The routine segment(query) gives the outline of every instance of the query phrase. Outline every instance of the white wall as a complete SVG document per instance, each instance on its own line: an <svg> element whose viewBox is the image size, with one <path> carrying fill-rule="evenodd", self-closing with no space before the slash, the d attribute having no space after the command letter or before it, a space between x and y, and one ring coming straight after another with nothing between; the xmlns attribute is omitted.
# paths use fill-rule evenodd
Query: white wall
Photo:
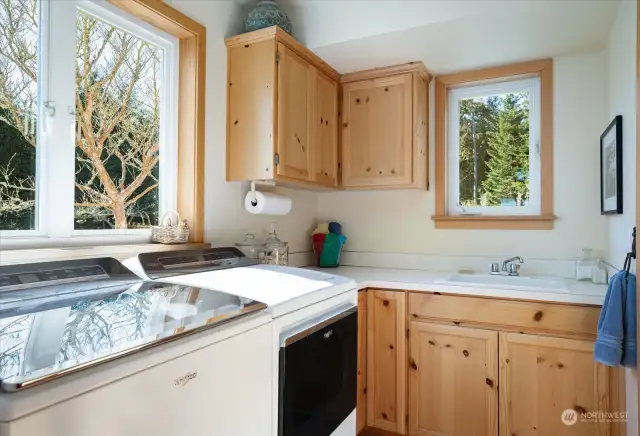
<svg viewBox="0 0 640 436"><path fill-rule="evenodd" d="M624 214L607 217L607 224L609 235L607 258L616 265L621 264L630 247L630 230L635 225L636 209L636 196L635 181L636 167L635 163L636 149L636 103L635 99L636 85L636 1L623 1L620 6L618 16L612 29L606 53L608 64L608 109L602 125L606 126L616 115L622 115L623 119L623 206Z"/></svg>
<svg viewBox="0 0 640 436"><path fill-rule="evenodd" d="M630 229L635 225L636 211L636 166L635 162L636 150L636 15L637 2L626 0L621 2L616 20L613 26L605 53L608 65L608 107L606 116L601 125L603 130L616 115L623 115L623 206L624 214L606 217L608 237L607 260L620 268L626 254L630 248ZM626 370L627 394L627 409L629 413L627 432L628 436L638 436L638 413L637 370Z"/></svg>
<svg viewBox="0 0 640 436"><path fill-rule="evenodd" d="M241 9L237 2L210 0L205 1L175 0L170 2L174 7L207 27L206 131L205 170L205 240L217 246L230 244L244 238L244 234L248 231L258 233L268 231L270 221L276 222L280 238L289 242L291 252L311 251L310 234L315 227L317 206L316 193L307 191L278 188L278 190L293 198L293 208L291 213L284 217L258 217L245 212L243 204L245 194L249 188L247 183L225 182L226 134L226 49L223 38L243 32L245 11Z"/></svg>
<svg viewBox="0 0 640 436"><path fill-rule="evenodd" d="M555 58L554 63L554 143L555 156L554 211L558 218L554 231L435 230L431 217L434 213L434 147L433 110L431 110L431 191L389 191L320 193L318 199L319 220L339 220L348 236L347 251L376 252L419 253L446 255L497 256L520 255L532 258L568 259L579 255L582 247L590 247L603 254L607 246L606 222L600 215L599 205L598 146L606 109L606 60L603 53ZM431 109L433 109L433 92L431 92Z"/></svg>

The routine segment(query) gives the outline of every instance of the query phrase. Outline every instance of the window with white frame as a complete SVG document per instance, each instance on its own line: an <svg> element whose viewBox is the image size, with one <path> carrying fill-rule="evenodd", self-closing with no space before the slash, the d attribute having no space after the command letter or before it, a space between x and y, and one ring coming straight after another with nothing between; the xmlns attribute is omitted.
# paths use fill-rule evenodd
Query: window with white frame
<svg viewBox="0 0 640 436"><path fill-rule="evenodd" d="M449 90L447 106L447 214L452 215L539 215L541 206L540 135L540 77L534 77L501 82L467 85Z"/></svg>
<svg viewBox="0 0 640 436"><path fill-rule="evenodd" d="M148 227L157 223L162 213L176 207L177 137L177 84L178 40L102 1L0 0L0 237L31 236L62 238L73 236L140 233L148 236Z"/></svg>

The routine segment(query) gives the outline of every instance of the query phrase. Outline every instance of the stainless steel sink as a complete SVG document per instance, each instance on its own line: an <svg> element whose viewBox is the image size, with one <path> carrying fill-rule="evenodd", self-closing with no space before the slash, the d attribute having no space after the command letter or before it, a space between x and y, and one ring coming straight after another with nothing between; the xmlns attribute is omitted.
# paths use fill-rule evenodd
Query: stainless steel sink
<svg viewBox="0 0 640 436"><path fill-rule="evenodd" d="M569 293L564 279L543 277L532 277L497 275L467 274L455 274L443 280L437 280L435 283L445 285L505 289L520 291L527 291L550 292Z"/></svg>

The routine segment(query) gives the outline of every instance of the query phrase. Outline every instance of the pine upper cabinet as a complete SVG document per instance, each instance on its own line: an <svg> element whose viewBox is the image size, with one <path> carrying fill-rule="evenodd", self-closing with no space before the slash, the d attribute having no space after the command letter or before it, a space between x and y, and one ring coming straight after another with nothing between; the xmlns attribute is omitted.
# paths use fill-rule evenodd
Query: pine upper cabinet
<svg viewBox="0 0 640 436"><path fill-rule="evenodd" d="M500 332L500 418L501 436L534 436L542 435L565 436L607 436L611 434L610 424L605 422L597 423L581 421L579 415L585 412L610 412L610 401L614 402L610 394L610 368L594 363L593 356L593 342L584 340L556 338ZM569 409L576 411L578 422L573 425L565 425L562 421L563 412Z"/></svg>
<svg viewBox="0 0 640 436"><path fill-rule="evenodd" d="M294 185L335 187L337 179L337 126L338 110L337 106L339 74L327 64L277 26L225 39L228 53L227 114L227 181L272 180ZM323 120L323 126L315 118Z"/></svg>
<svg viewBox="0 0 640 436"><path fill-rule="evenodd" d="M357 367L357 388L356 427L356 434L360 433L366 424L366 361L367 343L366 339L367 319L366 305L367 301L367 290L361 290L358 294L358 344Z"/></svg>
<svg viewBox="0 0 640 436"><path fill-rule="evenodd" d="M314 155L312 160L313 166L313 181L324 186L337 187L338 157L338 84L316 68L314 68L312 74L314 102L311 120L311 142Z"/></svg>
<svg viewBox="0 0 640 436"><path fill-rule="evenodd" d="M341 79L343 84L341 132L342 138L341 172L343 188L427 188L428 152L427 148L428 126L428 84L431 77L420 62L344 75Z"/></svg>
<svg viewBox="0 0 640 436"><path fill-rule="evenodd" d="M277 167L277 174L296 179L309 180L311 175L311 158L309 124L312 111L312 66L282 43L278 43L278 138L277 153L279 160Z"/></svg>
<svg viewBox="0 0 640 436"><path fill-rule="evenodd" d="M406 434L406 309L406 298L404 292L374 290L367 290L367 299L367 426L401 434Z"/></svg>
<svg viewBox="0 0 640 436"><path fill-rule="evenodd" d="M420 322L410 322L408 386L409 392L409 435L422 436L498 436L498 332L495 331L442 325ZM540 433L540 435L550 435L553 433Z"/></svg>

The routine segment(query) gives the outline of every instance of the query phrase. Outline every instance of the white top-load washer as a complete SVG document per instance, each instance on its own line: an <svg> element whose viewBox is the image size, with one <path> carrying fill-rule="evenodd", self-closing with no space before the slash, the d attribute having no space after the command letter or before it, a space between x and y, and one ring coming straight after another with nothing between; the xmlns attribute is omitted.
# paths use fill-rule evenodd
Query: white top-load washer
<svg viewBox="0 0 640 436"><path fill-rule="evenodd" d="M28 264L0 267L0 436L98 436L135 435L181 436L186 434L201 436L269 435L273 417L271 409L263 406L271 401L272 353L272 319L264 304L208 288L142 280L112 258ZM251 409L251 419L246 419L246 411Z"/></svg>
<svg viewBox="0 0 640 436"><path fill-rule="evenodd" d="M210 286L230 294L266 303L273 319L271 344L272 356L272 398L270 406L273 412L271 436L355 436L355 412L357 389L357 283L350 279L321 272L283 266L257 265L235 248L213 248L213 249L152 253L144 253L123 263L143 278L192 286Z"/></svg>

